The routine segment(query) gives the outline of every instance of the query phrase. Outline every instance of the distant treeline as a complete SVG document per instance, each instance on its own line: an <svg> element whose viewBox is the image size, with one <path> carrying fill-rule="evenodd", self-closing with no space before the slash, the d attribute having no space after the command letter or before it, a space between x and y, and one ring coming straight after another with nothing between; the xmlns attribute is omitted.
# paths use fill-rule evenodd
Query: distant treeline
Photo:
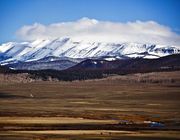
<svg viewBox="0 0 180 140"><path fill-rule="evenodd" d="M170 68L166 69L146 69L142 70L136 69L126 70L118 69L94 70L65 70L61 71L53 70L40 70L36 71L22 70L11 70L3 71L3 73L7 74L11 73L13 74L22 73L26 73L30 74L30 77L34 79L36 79L49 80L50 78L55 79L62 81L66 81L81 80L94 79L98 79L106 77L110 75L116 74L119 75L123 75L135 73L142 73L164 71L169 71L180 70L180 69ZM2 71L1 72L2 74Z"/></svg>
<svg viewBox="0 0 180 140"><path fill-rule="evenodd" d="M93 68L89 67L90 68L84 68L84 62L88 62L88 60L85 61L79 64L72 68L71 69L58 71L59 70L12 70L5 66L0 66L0 73L8 74L11 73L15 73L13 74L20 73L29 73L31 78L36 79L49 80L50 78L65 81L81 80L94 79L98 79L106 77L113 74L122 75L130 74L135 73L160 72L158 71L171 71L180 70L180 54L175 54L177 55L168 56L157 59L152 60L146 59L139 59L121 60L107 63L109 65L105 65L108 67ZM112 66L116 66L115 68L111 67Z"/></svg>
<svg viewBox="0 0 180 140"><path fill-rule="evenodd" d="M170 69L163 69L145 70L141 71L137 70L116 70L118 69L110 70L92 70L76 71L60 71L52 70L34 71L30 71L27 73L31 74L31 78L35 79L37 78L41 78L43 80L48 80L49 78L49 77L64 81L82 80L93 79L98 79L106 77L110 75L116 74L119 75L123 75L135 73L143 73L152 72L165 71L169 71L180 70L178 69L168 68Z"/></svg>

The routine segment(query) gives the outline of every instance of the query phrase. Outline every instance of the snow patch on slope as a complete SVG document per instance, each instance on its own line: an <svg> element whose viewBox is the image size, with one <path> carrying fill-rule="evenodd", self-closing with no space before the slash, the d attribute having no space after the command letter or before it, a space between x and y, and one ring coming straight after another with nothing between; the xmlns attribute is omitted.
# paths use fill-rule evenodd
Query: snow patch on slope
<svg viewBox="0 0 180 140"><path fill-rule="evenodd" d="M12 42L7 43L0 46L0 62L1 64L6 63L11 63L19 61L26 62L35 61L48 57L53 56L51 57L66 58L100 58L104 57L107 61L112 61L116 59L127 58L136 58L138 57L152 59L176 53L180 53L180 50L178 46L171 46L150 44L128 43L116 43L94 42L89 42L85 40L79 41L74 40L69 38L56 38L58 39L49 40L51 39L43 40L39 39L32 42L24 42L20 43Z"/></svg>

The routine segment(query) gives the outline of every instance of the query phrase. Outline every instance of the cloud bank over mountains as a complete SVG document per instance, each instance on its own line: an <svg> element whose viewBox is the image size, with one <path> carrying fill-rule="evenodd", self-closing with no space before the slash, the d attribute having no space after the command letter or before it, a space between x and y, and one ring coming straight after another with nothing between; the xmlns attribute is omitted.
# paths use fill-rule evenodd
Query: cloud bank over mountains
<svg viewBox="0 0 180 140"><path fill-rule="evenodd" d="M62 37L69 37L74 39L77 41L82 41L80 40L86 41L107 42L120 43L129 42L140 43L144 43L168 45L173 45L180 46L180 35L172 31L172 29L166 26L156 23L158 22L152 21L147 21L145 22L141 21L129 22L125 23L117 22L105 21L101 21L94 19L90 19L85 17L80 19L76 21L68 22L52 23L54 24L44 25L39 23L35 23L32 25L26 25L22 27L18 30L16 34L18 39L25 41L30 41L38 39L52 39Z"/></svg>

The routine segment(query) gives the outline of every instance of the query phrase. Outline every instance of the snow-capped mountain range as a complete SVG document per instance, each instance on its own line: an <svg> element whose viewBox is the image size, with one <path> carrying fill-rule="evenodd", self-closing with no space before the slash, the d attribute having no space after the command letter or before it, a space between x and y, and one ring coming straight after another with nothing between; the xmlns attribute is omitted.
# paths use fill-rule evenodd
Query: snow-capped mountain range
<svg viewBox="0 0 180 140"><path fill-rule="evenodd" d="M53 61L53 58L53 57L57 58L92 58L102 58L106 59L110 61L111 60L125 58L134 58L138 57L150 59L157 58L173 54L180 53L180 46L173 46L153 44L128 43L116 43L94 42L88 42L84 40L80 41L77 41L70 38L57 38L59 39L50 40L46 40L40 39L30 42L23 42L19 43L15 42L11 42L0 45L0 64L3 65L15 63L20 62L30 62L39 60L43 59L47 57L52 57L49 61Z"/></svg>

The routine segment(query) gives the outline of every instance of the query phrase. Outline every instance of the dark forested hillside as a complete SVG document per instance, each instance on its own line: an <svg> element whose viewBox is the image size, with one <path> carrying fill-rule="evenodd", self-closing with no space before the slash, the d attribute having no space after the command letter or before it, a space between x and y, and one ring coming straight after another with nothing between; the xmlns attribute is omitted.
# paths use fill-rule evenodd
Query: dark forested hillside
<svg viewBox="0 0 180 140"><path fill-rule="evenodd" d="M62 80L66 81L79 80L93 79L106 77L107 76L111 74L124 75L124 74L137 73L142 73L158 71L169 71L180 70L180 54L175 54L177 55L173 55L164 57L157 59L144 59L140 58L134 59L127 59L111 61L99 60L95 60L89 59L82 62L66 70L60 70L62 71L54 70L12 70L6 67L2 66L0 68L0 72L8 74L9 73L17 74L18 73L29 73L31 78L36 79L49 80L49 78L54 79Z"/></svg>

